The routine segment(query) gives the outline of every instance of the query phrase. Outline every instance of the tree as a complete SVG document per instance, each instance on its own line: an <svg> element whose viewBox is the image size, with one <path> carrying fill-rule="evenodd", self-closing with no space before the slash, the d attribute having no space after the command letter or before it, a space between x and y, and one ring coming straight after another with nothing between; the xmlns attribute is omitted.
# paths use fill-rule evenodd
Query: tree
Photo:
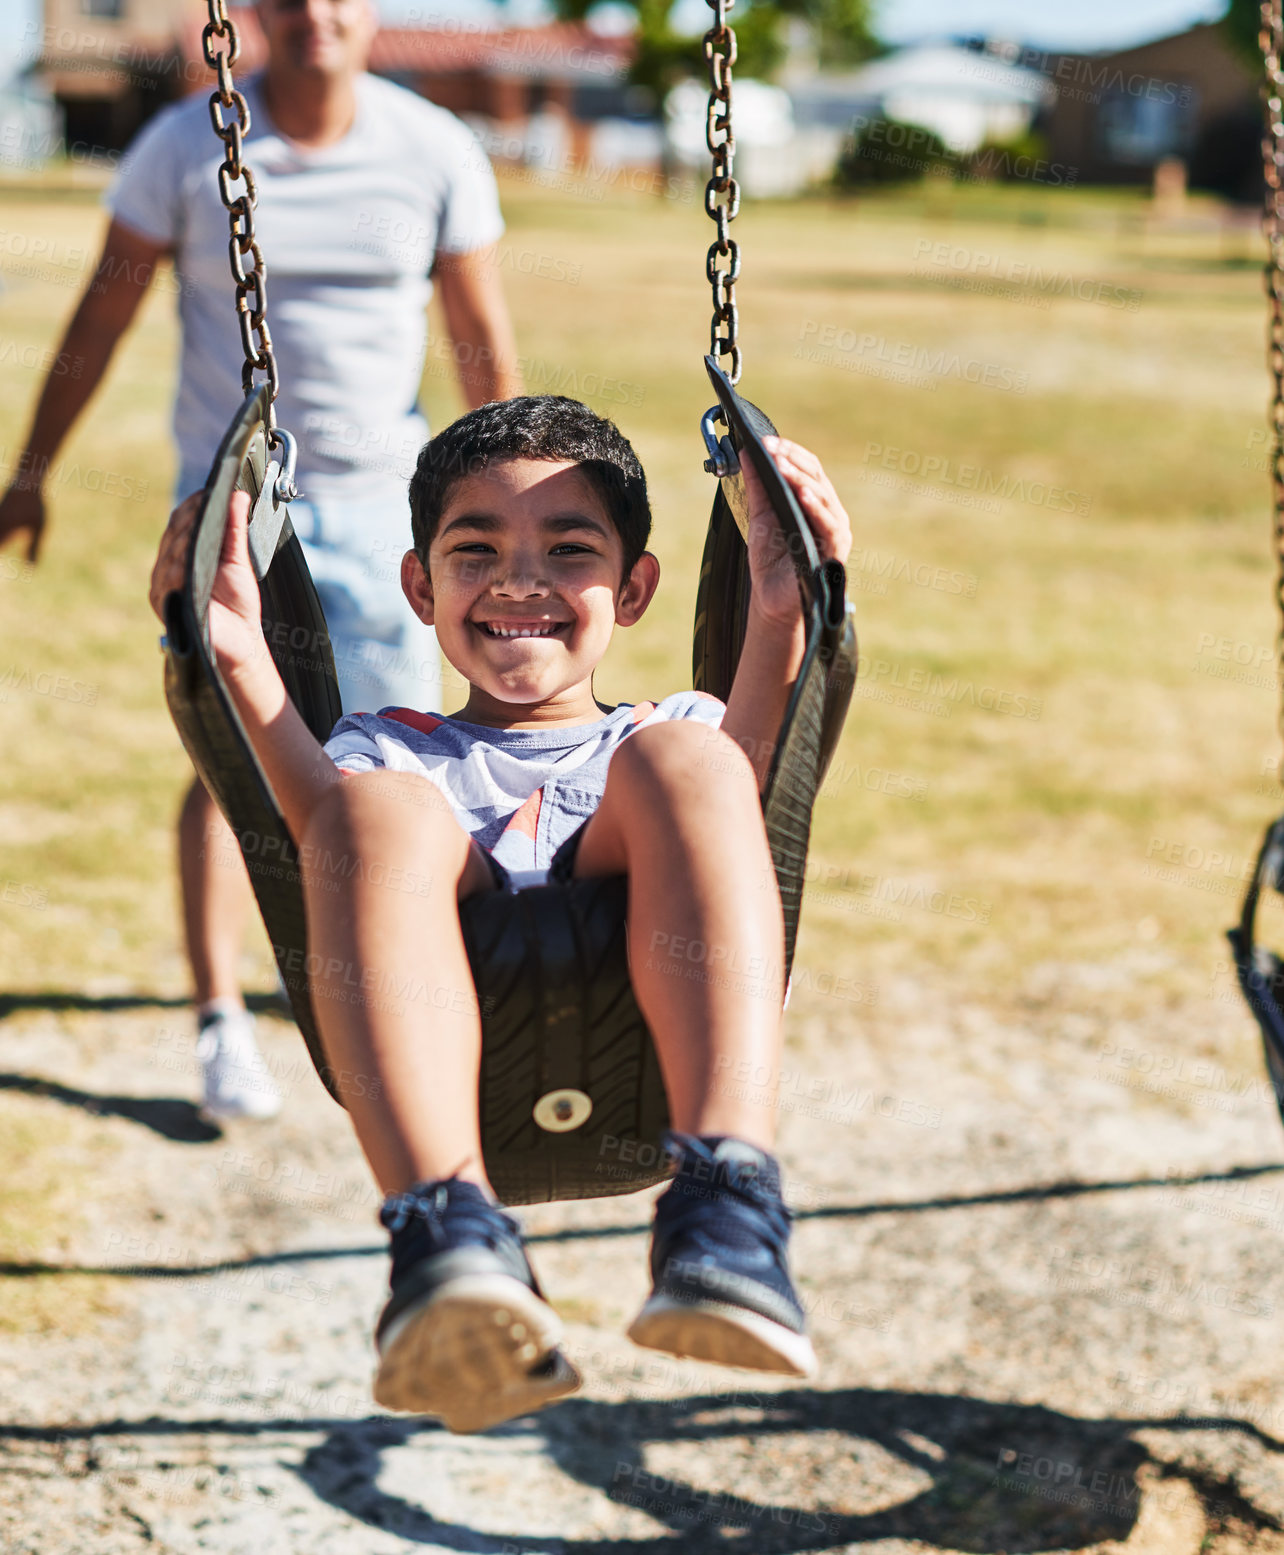
<svg viewBox="0 0 1284 1555"><path fill-rule="evenodd" d="M781 65L787 53L783 35L786 19L798 16L812 27L822 59L827 64L855 64L879 49L870 26L870 0L746 0L740 0L728 18L737 35L737 62L733 72L746 77L767 78ZM668 23L673 0L630 0L638 16L637 48L629 79L655 92L657 100L683 77L705 74L705 65L699 39L676 33ZM552 0L560 19L580 21L591 10L596 0Z"/></svg>
<svg viewBox="0 0 1284 1555"><path fill-rule="evenodd" d="M780 12L804 18L814 30L821 60L827 66L857 64L879 52L881 47L871 28L869 0L776 0Z"/></svg>
<svg viewBox="0 0 1284 1555"><path fill-rule="evenodd" d="M1259 34L1261 26L1259 0L1230 0L1219 25L1224 39L1241 59L1256 75L1263 69L1259 43Z"/></svg>

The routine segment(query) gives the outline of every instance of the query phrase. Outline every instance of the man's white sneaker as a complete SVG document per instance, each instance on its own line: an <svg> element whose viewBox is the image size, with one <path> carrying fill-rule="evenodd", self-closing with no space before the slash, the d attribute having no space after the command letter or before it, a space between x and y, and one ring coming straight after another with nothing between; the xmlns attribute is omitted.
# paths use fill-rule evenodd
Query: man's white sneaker
<svg viewBox="0 0 1284 1555"><path fill-rule="evenodd" d="M277 1115L282 1105L281 1094L256 1043L254 1016L240 1007L233 1010L216 1010L202 1020L196 1046L196 1054L201 1064L203 1079L202 1115L214 1120L227 1120L239 1118L265 1119Z"/></svg>

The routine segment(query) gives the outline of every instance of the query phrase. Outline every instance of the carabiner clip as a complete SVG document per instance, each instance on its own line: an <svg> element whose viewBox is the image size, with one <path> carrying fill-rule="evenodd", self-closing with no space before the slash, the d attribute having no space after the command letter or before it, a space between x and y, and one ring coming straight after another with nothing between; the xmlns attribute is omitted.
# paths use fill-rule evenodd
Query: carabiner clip
<svg viewBox="0 0 1284 1555"><path fill-rule="evenodd" d="M710 457L705 460L703 468L720 479L733 476L739 472L739 460L729 436L718 438L713 424L720 420L726 424L721 405L715 405L701 416L700 430Z"/></svg>
<svg viewBox="0 0 1284 1555"><path fill-rule="evenodd" d="M288 503L298 498L299 492L295 482L295 474L297 459L297 447L295 439L288 431L274 426L269 433L268 439L269 445L278 445L284 450L282 467L277 477L274 488L274 498L277 503Z"/></svg>

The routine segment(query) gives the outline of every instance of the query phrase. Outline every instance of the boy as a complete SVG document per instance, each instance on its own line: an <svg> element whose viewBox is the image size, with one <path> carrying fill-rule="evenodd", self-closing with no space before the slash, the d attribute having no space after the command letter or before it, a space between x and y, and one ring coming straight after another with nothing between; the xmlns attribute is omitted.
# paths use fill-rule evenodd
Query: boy
<svg viewBox="0 0 1284 1555"><path fill-rule="evenodd" d="M323 966L362 968L377 986L413 970L434 995L422 1008L347 999L341 973L313 981L314 1006L330 1066L353 1077L342 1097L385 1200L380 1218L391 1234L391 1295L377 1326L375 1399L388 1408L440 1416L453 1431L481 1430L574 1391L581 1381L558 1347L560 1323L542 1296L514 1221L493 1199L482 1162L477 1111L480 1022L456 904L470 893L585 875L627 875L630 960L636 998L654 1038L671 1110L676 1176L657 1204L651 1255L654 1290L629 1332L638 1344L726 1364L808 1376L815 1363L785 1259L790 1225L774 1156L774 1101L757 1092L738 1097L714 1080L728 1066L778 1068L783 990L782 917L758 797L804 644L797 581L762 491L747 464L753 603L744 648L727 706L693 692L615 710L596 702L591 681L615 628L639 621L659 584L644 475L631 447L612 424L572 400L542 395L488 404L465 415L423 447L410 491L413 544L401 563L404 594L471 689L464 709L448 718L398 708L343 718L322 751L289 701L261 635L258 589L246 550L248 498L235 496L208 621L221 672L304 857L309 949ZM810 522L822 555L846 559L849 521L816 458L796 445L776 438L769 447ZM173 514L151 579L157 613L181 576L198 500L190 497ZM679 939L732 953L751 976L691 978L649 948ZM416 890L387 889L393 865Z"/></svg>

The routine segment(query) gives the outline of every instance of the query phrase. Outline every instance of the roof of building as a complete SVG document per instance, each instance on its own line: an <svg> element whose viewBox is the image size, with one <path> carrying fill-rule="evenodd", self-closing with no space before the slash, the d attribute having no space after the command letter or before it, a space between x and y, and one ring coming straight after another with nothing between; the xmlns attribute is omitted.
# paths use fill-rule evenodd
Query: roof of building
<svg viewBox="0 0 1284 1555"><path fill-rule="evenodd" d="M635 50L632 37L597 34L581 23L557 22L536 27L489 29L474 21L445 19L435 28L381 26L371 47L370 70L385 75L437 75L463 72L570 80L619 80L626 72ZM237 10L236 20L241 39L241 54L236 67L241 74L262 67L267 49L253 10ZM203 24L198 14L185 21L178 39L182 53L200 59Z"/></svg>
<svg viewBox="0 0 1284 1555"><path fill-rule="evenodd" d="M876 98L896 92L929 90L941 96L991 102L1007 102L1035 106L1055 99L1056 87L1039 71L1009 64L997 56L947 44L929 44L898 51L842 78L852 96Z"/></svg>

